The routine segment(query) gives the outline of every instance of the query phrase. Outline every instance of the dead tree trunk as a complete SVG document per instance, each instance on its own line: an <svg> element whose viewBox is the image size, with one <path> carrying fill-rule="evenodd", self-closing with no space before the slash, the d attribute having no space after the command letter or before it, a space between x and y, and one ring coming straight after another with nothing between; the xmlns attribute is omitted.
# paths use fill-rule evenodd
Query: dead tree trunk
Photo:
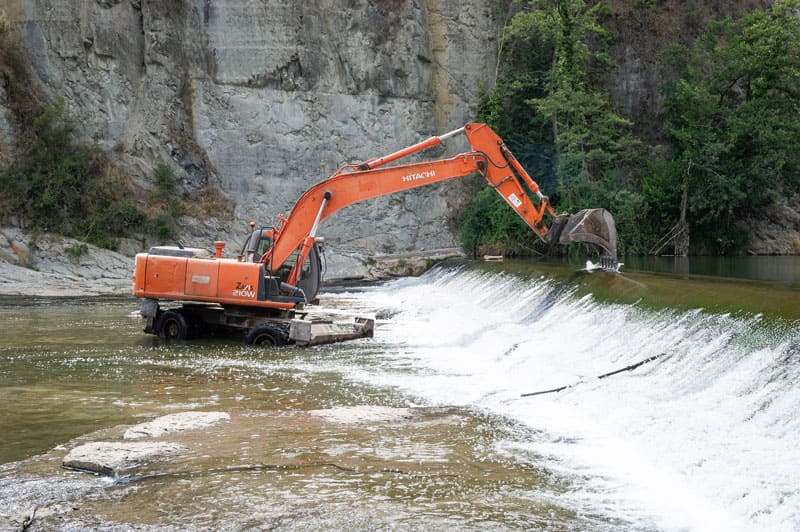
<svg viewBox="0 0 800 532"><path fill-rule="evenodd" d="M674 255L680 257L684 257L688 255L690 239L689 236L689 225L686 219L688 202L688 175L684 182L681 206L680 217L677 230L673 241L674 245Z"/></svg>

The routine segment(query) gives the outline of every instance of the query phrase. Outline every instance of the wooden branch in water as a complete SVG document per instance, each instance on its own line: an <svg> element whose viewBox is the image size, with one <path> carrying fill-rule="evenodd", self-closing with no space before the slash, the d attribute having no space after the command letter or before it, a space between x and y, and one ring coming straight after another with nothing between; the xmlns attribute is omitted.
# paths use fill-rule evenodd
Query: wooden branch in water
<svg viewBox="0 0 800 532"><path fill-rule="evenodd" d="M627 371L631 371L645 364L667 355L667 353L661 353L647 358L638 362L610 372L597 376L596 379L603 379ZM528 397L552 393L557 393L566 389L574 387L585 382L582 380L577 382L555 388L521 394L521 397Z"/></svg>

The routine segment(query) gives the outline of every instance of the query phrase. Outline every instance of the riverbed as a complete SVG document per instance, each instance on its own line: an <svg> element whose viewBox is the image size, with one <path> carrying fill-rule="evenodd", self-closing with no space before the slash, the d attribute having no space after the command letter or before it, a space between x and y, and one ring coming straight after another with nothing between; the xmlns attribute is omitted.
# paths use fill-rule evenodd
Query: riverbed
<svg viewBox="0 0 800 532"><path fill-rule="evenodd" d="M5 322L0 348L0 525L14 527L31 517L29 530L60 528L240 528L656 530L794 530L800 527L800 415L799 360L800 287L794 282L735 280L683 274L631 272L620 275L524 261L499 264L459 263L436 268L420 277L327 289L320 302L328 312L377 318L376 338L315 348L251 349L230 338L167 343L142 333L134 298L7 298L0 300L0 316ZM122 477L95 476L60 468L65 454L88 441L120 441L126 427L164 415L188 411L227 412L230 421L177 438L187 451L171 459L145 464ZM650 359L644 364L603 379L596 377ZM522 394L564 387L562 391L526 397Z"/></svg>

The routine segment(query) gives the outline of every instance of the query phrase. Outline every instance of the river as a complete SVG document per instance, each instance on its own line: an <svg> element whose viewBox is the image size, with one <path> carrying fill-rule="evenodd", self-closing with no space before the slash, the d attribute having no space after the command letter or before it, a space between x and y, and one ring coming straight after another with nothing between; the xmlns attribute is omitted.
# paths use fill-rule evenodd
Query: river
<svg viewBox="0 0 800 532"><path fill-rule="evenodd" d="M38 508L32 528L251 528L653 530L800 530L800 283L790 278L759 280L631 270L619 275L527 261L447 264L420 276L361 286L330 288L320 298L328 311L377 317L376 338L308 349L253 350L227 339L165 343L142 333L135 299L116 298L0 300L3 330L0 342L0 499L0 516L25 515ZM59 469L61 456L80 441L118 437L120 427L185 409L231 412L232 421L204 438L202 451L156 466L126 483ZM308 414L350 408L355 415L381 407L403 415L354 424L320 421ZM641 366L600 379L596 377L642 362ZM560 391L524 397L528 393L564 388Z"/></svg>

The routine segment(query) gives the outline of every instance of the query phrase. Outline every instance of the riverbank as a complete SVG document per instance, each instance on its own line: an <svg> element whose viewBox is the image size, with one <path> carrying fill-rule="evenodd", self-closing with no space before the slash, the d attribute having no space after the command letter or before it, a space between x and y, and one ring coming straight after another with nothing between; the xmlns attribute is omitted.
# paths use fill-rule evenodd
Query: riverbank
<svg viewBox="0 0 800 532"><path fill-rule="evenodd" d="M79 296L126 295L130 293L135 253L147 248L142 243L132 240L121 241L122 252L107 250L73 239L51 234L35 236L14 228L0 228L0 296L15 296L74 297ZM375 280L401 276L419 275L441 260L465 256L459 248L443 248L404 253L367 255L355 252L326 253L323 282L332 283L347 280ZM225 256L233 256L227 250Z"/></svg>
<svg viewBox="0 0 800 532"><path fill-rule="evenodd" d="M15 296L36 296L57 297L112 295L121 295L130 293L133 260L124 254L96 247L73 239L47 234L36 237L17 229L3 227L0 231L0 295Z"/></svg>

